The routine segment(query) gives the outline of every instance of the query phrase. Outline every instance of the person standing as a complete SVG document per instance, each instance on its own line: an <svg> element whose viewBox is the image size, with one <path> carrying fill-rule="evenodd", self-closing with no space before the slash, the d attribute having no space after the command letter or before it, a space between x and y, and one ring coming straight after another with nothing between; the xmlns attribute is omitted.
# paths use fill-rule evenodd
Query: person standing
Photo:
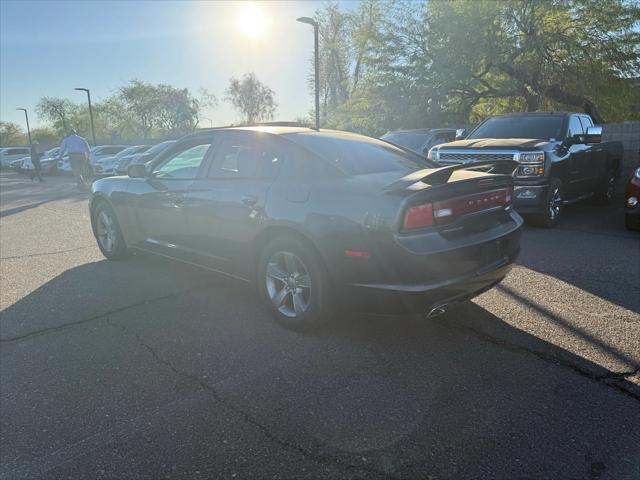
<svg viewBox="0 0 640 480"><path fill-rule="evenodd" d="M72 130L69 135L61 141L59 155L60 159L65 153L69 154L70 165L74 175L78 190L86 190L86 176L88 169L88 165L90 153L90 149L88 143L83 137L79 136L75 130Z"/></svg>
<svg viewBox="0 0 640 480"><path fill-rule="evenodd" d="M45 182L41 174L41 164L40 160L43 154L37 141L32 143L30 151L31 162L32 162L34 169L31 175L31 181L33 182L36 177L38 178L40 182Z"/></svg>

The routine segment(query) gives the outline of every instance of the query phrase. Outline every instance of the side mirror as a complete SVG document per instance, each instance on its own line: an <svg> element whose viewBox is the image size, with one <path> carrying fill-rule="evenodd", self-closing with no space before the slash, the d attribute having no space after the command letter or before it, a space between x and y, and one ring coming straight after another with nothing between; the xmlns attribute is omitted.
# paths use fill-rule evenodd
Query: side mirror
<svg viewBox="0 0 640 480"><path fill-rule="evenodd" d="M148 173L144 164L132 164L134 165L129 165L127 169L128 176L132 178L144 178L148 176Z"/></svg>
<svg viewBox="0 0 640 480"><path fill-rule="evenodd" d="M585 139L585 144L596 144L602 142L602 126L592 126L587 128Z"/></svg>
<svg viewBox="0 0 640 480"><path fill-rule="evenodd" d="M461 140L465 138L467 133L465 129L457 129L456 131L455 140Z"/></svg>

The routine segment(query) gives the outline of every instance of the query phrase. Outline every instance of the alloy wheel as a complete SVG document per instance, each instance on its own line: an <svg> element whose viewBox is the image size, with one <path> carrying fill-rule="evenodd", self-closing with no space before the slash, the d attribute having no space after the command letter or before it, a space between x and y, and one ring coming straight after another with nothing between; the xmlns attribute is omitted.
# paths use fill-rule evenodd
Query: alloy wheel
<svg viewBox="0 0 640 480"><path fill-rule="evenodd" d="M562 205L562 199L559 187L554 187L553 193L549 202L548 211L549 219L552 221L556 220L559 217Z"/></svg>
<svg viewBox="0 0 640 480"><path fill-rule="evenodd" d="M299 257L290 252L281 251L274 253L270 258L266 270L266 290L271 301L281 314L291 318L296 318L307 311L310 303L312 284L308 269Z"/></svg>
<svg viewBox="0 0 640 480"><path fill-rule="evenodd" d="M102 210L98 216L96 224L96 231L99 243L105 251L113 253L116 242L116 229L114 220L109 212Z"/></svg>

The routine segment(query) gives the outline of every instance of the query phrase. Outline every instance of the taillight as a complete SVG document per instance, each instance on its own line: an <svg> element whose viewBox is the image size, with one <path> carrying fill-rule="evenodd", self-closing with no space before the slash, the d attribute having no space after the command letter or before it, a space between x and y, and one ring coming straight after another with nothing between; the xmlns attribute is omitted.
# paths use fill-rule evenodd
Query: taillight
<svg viewBox="0 0 640 480"><path fill-rule="evenodd" d="M489 209L500 206L507 207L512 204L513 192L513 187L478 193L410 207L406 210L404 218L403 230L410 230L427 227L436 224L444 224L452 222L453 220L462 215Z"/></svg>
<svg viewBox="0 0 640 480"><path fill-rule="evenodd" d="M419 205L408 208L405 212L403 230L409 230L423 228L434 224L433 208L433 204L429 203L427 204Z"/></svg>

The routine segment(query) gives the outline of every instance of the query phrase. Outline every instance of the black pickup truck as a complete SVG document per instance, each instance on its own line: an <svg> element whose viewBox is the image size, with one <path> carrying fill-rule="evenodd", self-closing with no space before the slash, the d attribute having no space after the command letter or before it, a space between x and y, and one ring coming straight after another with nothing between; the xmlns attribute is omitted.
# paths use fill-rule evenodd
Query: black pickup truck
<svg viewBox="0 0 640 480"><path fill-rule="evenodd" d="M514 172L514 206L517 211L542 226L553 227L559 221L564 205L591 197L596 204L608 204L613 197L615 182L622 158L623 148L620 142L601 142L602 127L594 125L592 119L585 113L537 112L504 115L487 119L464 138L464 132L459 130L456 141L435 146L429 151L428 158L444 165L490 160L502 160L515 161L519 164Z"/></svg>

